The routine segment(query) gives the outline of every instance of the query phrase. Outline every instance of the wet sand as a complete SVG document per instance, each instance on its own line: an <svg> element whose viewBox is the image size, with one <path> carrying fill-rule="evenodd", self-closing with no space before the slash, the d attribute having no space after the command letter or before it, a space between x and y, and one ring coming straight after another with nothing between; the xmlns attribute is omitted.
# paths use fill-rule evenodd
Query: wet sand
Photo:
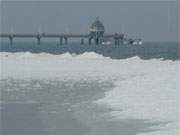
<svg viewBox="0 0 180 135"><path fill-rule="evenodd" d="M105 92L109 90L114 87L112 82L83 81L82 82L72 81L48 81L32 80L28 81L22 80L1 80L2 87L1 106L1 121L2 135L68 135L122 135L136 135L137 133L148 132L154 131L151 127L162 125L166 123L161 123L155 122L153 123L143 119L119 119L110 115L111 109L100 105L94 104L96 100L103 97Z"/></svg>

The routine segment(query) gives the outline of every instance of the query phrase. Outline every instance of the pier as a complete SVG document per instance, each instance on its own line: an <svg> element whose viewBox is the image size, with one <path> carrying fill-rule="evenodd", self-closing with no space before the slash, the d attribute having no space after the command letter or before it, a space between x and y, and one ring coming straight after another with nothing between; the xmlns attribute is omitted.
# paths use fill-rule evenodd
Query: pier
<svg viewBox="0 0 180 135"><path fill-rule="evenodd" d="M59 40L59 44L61 44L59 45L68 44L69 39L75 38L79 38L80 39L80 43L83 44L84 44L85 40L85 38L88 42L88 44L92 44L92 41L94 41L94 43L98 45L99 44L101 43L101 39L106 38L110 38L114 39L114 44L119 44L120 42L120 41L124 40L122 36L122 35L116 33L114 34L106 34L100 37L98 36L95 37L90 35L91 34L49 34L41 33L43 34L38 33L36 34L30 33L32 34L28 33L20 33L10 34L6 34L2 33L1 35L0 33L0 38L5 38L9 39L11 45L13 44L13 40L16 38L33 38L37 40L37 44L40 45L41 43L41 39L44 38L58 38Z"/></svg>
<svg viewBox="0 0 180 135"><path fill-rule="evenodd" d="M85 34L74 34L68 33L70 34L47 33L39 33L41 32L35 33L0 33L0 38L8 38L10 42L11 46L13 44L13 40L16 38L34 38L37 40L37 44L40 45L41 43L41 39L44 38L58 38L59 40L59 44L62 45L64 44L67 45L69 40L73 38L77 38L80 39L80 43L83 44L85 43L85 38L90 46L93 43L97 45L100 44L104 43L104 41L110 40L109 43L111 40L111 43L117 45L126 43L127 44L133 44L135 40L130 39L126 38L125 38L124 34L115 33L113 34L105 34L105 28L101 21L97 18L96 19L92 24L89 29L89 33Z"/></svg>

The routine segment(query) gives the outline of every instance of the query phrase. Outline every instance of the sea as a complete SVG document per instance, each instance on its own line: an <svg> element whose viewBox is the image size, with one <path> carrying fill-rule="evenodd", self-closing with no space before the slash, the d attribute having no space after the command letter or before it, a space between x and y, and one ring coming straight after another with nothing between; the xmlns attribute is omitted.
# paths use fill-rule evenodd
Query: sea
<svg viewBox="0 0 180 135"><path fill-rule="evenodd" d="M163 43L151 42L140 45L90 45L86 44L82 45L78 43L70 43L67 45L59 45L58 42L43 42L39 45L34 42L15 42L11 45L7 42L1 42L0 47L0 58L1 68L0 72L1 76L0 81L0 135L179 135L180 133L180 66L180 43Z"/></svg>

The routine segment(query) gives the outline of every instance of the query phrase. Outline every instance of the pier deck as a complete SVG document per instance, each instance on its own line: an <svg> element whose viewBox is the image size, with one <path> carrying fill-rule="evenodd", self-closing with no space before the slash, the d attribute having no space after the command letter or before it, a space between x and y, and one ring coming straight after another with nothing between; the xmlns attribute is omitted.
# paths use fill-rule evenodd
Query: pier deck
<svg viewBox="0 0 180 135"><path fill-rule="evenodd" d="M99 39L102 38L111 38L115 40L115 44L118 44L119 40L122 40L122 38L121 35L116 33L117 34L104 34L104 35L100 37L96 36L93 36L89 34L65 34L49 33L13 33L15 34L9 33L1 33L0 36L0 38L8 38L10 40L10 44L13 44L13 39L16 38L35 38L37 39L37 43L40 44L41 39L44 38L58 38L60 39L60 43L62 46L63 42L63 39L65 44L69 43L68 42L68 39L73 38L80 38L81 40L81 44L85 42L84 41L85 37L87 40L88 38L89 44L91 44L91 40L94 39L96 44L99 44ZM123 39L124 41L125 39L125 38Z"/></svg>

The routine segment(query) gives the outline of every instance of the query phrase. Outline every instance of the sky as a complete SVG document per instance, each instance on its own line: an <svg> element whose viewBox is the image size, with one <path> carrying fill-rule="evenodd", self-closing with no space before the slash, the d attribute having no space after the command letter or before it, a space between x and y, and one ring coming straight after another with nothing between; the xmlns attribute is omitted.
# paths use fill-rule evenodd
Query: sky
<svg viewBox="0 0 180 135"><path fill-rule="evenodd" d="M48 0L44 1L43 0L35 1L25 0L27 1L14 1L2 1L0 9L0 23L1 27L0 32L9 33L7 32L22 33L37 33L38 31L42 32L51 33L84 33L82 34L88 33L88 29L92 22L98 17L103 23L105 27L106 31L105 33L109 34L117 32L120 33L124 33L127 37L134 38L140 38L146 41L174 42L179 41L179 33L180 29L179 27L180 17L179 13L180 3L179 1L117 1L101 1L103 0L95 1L75 1L77 0L69 1L63 1L59 0L53 1Z"/></svg>

